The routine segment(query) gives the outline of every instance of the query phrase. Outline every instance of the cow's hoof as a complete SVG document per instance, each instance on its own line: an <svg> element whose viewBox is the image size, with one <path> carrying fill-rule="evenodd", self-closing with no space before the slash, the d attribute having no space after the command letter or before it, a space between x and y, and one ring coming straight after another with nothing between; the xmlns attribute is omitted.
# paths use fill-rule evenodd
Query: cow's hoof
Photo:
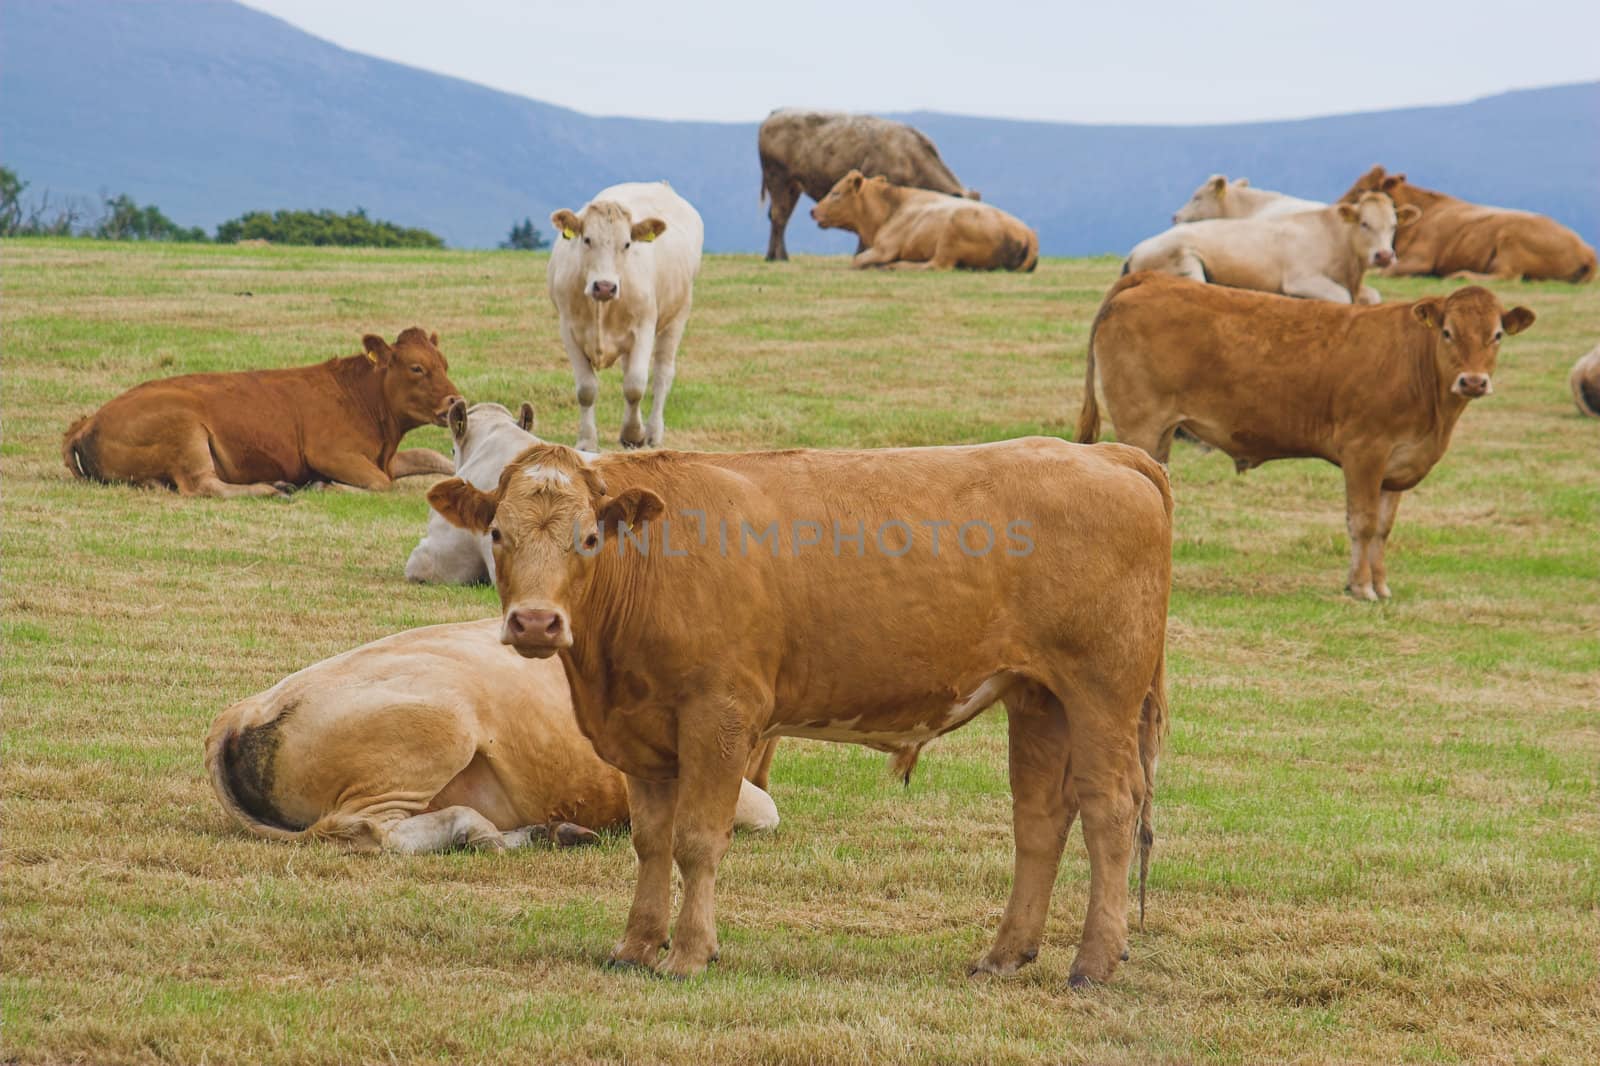
<svg viewBox="0 0 1600 1066"><path fill-rule="evenodd" d="M599 835L591 830L577 824L566 822L556 823L548 832L558 847L566 848L591 845L601 842Z"/></svg>
<svg viewBox="0 0 1600 1066"><path fill-rule="evenodd" d="M1126 949L1124 949L1119 957L1121 962L1128 962L1130 958L1130 952Z"/></svg>
<svg viewBox="0 0 1600 1066"><path fill-rule="evenodd" d="M548 827L543 825L529 825L505 833L502 838L507 848L515 848L526 847L536 843L548 843L550 839L550 831Z"/></svg>
<svg viewBox="0 0 1600 1066"><path fill-rule="evenodd" d="M1087 991L1092 989L1096 982L1088 976L1084 974L1073 973L1069 977L1069 986L1072 990L1079 991Z"/></svg>
<svg viewBox="0 0 1600 1066"><path fill-rule="evenodd" d="M1346 585L1346 592L1354 599L1371 602L1375 602L1379 599L1378 595L1371 585Z"/></svg>
<svg viewBox="0 0 1600 1066"><path fill-rule="evenodd" d="M1008 956L998 955L992 952L969 967L967 976L975 978L1000 977L1011 977L1023 967L1036 960L1038 952L1037 948L1029 948Z"/></svg>
<svg viewBox="0 0 1600 1066"><path fill-rule="evenodd" d="M630 442L624 439L619 441L621 447L625 450L638 450L645 447L645 442L641 440L634 442Z"/></svg>
<svg viewBox="0 0 1600 1066"><path fill-rule="evenodd" d="M688 958L675 952L670 951L656 971L659 976L676 980L686 980L703 974L711 962L716 962L719 956L714 950L705 961Z"/></svg>
<svg viewBox="0 0 1600 1066"><path fill-rule="evenodd" d="M1380 600L1387 600L1391 598L1391 593L1386 583L1376 583L1373 588Z"/></svg>
<svg viewBox="0 0 1600 1066"><path fill-rule="evenodd" d="M280 496L285 497L291 496L297 491L298 486L293 483L285 481L276 481L271 484L273 488Z"/></svg>

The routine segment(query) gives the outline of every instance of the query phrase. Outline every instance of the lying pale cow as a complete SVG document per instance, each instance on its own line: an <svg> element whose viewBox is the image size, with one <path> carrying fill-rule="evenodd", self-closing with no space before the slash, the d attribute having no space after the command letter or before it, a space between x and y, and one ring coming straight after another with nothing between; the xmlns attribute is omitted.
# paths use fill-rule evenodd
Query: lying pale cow
<svg viewBox="0 0 1600 1066"><path fill-rule="evenodd" d="M266 691L234 704L215 718L205 742L205 764L215 793L225 810L254 835L281 840L320 839L353 849L422 853L457 847L499 849L548 840L561 846L594 841L593 830L623 825L628 819L628 791L621 773L602 762L577 726L566 677L558 660L528 661L500 643L500 618L412 629L365 645L294 673ZM764 790L771 747L755 750L737 798L736 826L763 830L779 824L776 808Z"/></svg>
<svg viewBox="0 0 1600 1066"><path fill-rule="evenodd" d="M1178 225L1137 245L1124 265L1123 274L1151 270L1225 286L1342 303L1379 303L1382 297L1361 281L1368 267L1383 267L1393 263L1395 231L1415 221L1421 213L1411 206L1398 211L1384 193L1363 195L1356 204L1338 204L1318 210L1262 218L1209 220Z"/></svg>
<svg viewBox="0 0 1600 1066"><path fill-rule="evenodd" d="M867 178L855 169L843 177L812 210L811 215L823 229L840 228L855 233L867 247L852 258L855 268L884 267L919 269L954 269L1032 271L1038 263L1038 236L1021 221L989 204L930 191L894 185L882 178Z"/></svg>
<svg viewBox="0 0 1600 1066"><path fill-rule="evenodd" d="M622 361L625 408L619 441L624 448L659 447L664 437L664 409L675 374L675 358L692 308L693 284L701 263L704 224L695 209L665 182L620 184L603 190L577 213L559 209L550 217L560 236L549 257L547 291L560 316L560 334L574 374L580 414L577 448L591 452L599 450L594 408L598 390L598 372ZM640 409L648 376L653 399L648 423L641 422Z"/></svg>
<svg viewBox="0 0 1600 1066"><path fill-rule="evenodd" d="M459 400L448 411L447 420L452 436L455 473L475 486L487 490L497 486L501 472L510 461L539 439L531 433L535 415L531 403L523 403L517 416L498 403L482 402L469 407ZM425 534L408 558L404 572L408 580L416 582L469 585L494 581L493 560L489 537L468 533L431 511Z"/></svg>
<svg viewBox="0 0 1600 1066"><path fill-rule="evenodd" d="M1253 188L1245 177L1231 180L1219 174L1208 179L1171 218L1175 225L1213 219L1237 219L1271 217L1327 208L1328 203L1303 199L1270 190Z"/></svg>
<svg viewBox="0 0 1600 1066"><path fill-rule="evenodd" d="M1600 345L1598 345L1575 363L1569 377L1569 382L1575 402L1580 412L1591 417L1600 418Z"/></svg>

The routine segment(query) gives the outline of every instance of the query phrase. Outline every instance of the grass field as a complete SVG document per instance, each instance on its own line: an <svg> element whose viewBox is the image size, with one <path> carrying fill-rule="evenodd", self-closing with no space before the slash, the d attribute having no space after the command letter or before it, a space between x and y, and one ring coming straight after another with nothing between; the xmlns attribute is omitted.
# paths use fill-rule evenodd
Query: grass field
<svg viewBox="0 0 1600 1066"><path fill-rule="evenodd" d="M3 245L4 930L4 1062L786 1062L1592 1062L1600 1021L1600 424L1579 419L1564 386L1568 366L1600 336L1600 286L1502 285L1501 297L1539 312L1533 330L1507 342L1494 395L1471 406L1444 461L1405 503L1389 554L1393 602L1373 607L1341 596L1346 551L1340 473L1324 463L1278 463L1236 478L1228 459L1179 446L1172 462L1178 510L1169 658L1174 728L1161 769L1149 920L1112 985L1075 995L1065 986L1088 886L1081 837L1069 844L1040 961L1011 982L972 983L963 975L999 922L1011 868L1003 717L993 712L929 749L909 790L869 750L786 741L772 775L784 826L770 838L737 840L719 879L722 962L684 985L600 970L630 899L634 858L624 836L583 851L370 858L253 840L222 816L202 776L200 738L219 709L308 663L401 628L495 613L493 590L409 587L400 570L425 521L424 478L383 495L316 493L280 500L204 501L69 480L57 450L65 424L142 379L191 371L291 365L354 352L361 333L437 328L455 380L472 399L533 400L545 435L570 443L577 414L538 255L333 251L14 242ZM975 442L1029 433L1068 434L1080 400L1086 329L1115 261L1045 261L1034 276L856 274L834 259L767 265L750 256L707 260L667 417L670 445L711 449ZM619 375L602 378L601 441L614 440L621 408ZM1443 290L1442 281L1379 281L1390 300ZM443 430L425 429L410 443L446 447Z"/></svg>

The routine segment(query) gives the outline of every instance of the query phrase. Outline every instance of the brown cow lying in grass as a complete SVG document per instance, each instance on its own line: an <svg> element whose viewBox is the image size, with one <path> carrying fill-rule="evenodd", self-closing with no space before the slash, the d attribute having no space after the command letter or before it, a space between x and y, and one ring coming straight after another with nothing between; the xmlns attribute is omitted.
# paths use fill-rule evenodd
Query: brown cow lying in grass
<svg viewBox="0 0 1600 1066"><path fill-rule="evenodd" d="M991 205L934 192L894 185L882 178L867 178L855 169L844 176L810 212L822 228L842 228L858 235L866 247L853 258L855 268L874 267L1032 271L1038 263L1038 236L1021 221Z"/></svg>
<svg viewBox="0 0 1600 1066"><path fill-rule="evenodd" d="M624 825L629 815L624 775L602 762L578 728L566 679L558 661L528 662L500 643L498 618L415 629L376 641L301 670L266 691L231 705L214 720L205 742L205 764L215 793L226 811L257 836L284 840L321 839L357 850L420 853L459 847L499 850L547 840L562 846L593 842L594 830ZM756 750L738 798L735 823L742 828L765 829L778 825L777 810L764 790L774 742Z"/></svg>
<svg viewBox="0 0 1600 1066"><path fill-rule="evenodd" d="M1397 205L1418 207L1423 214L1417 224L1402 231L1396 238L1397 261L1385 271L1391 274L1523 280L1555 280L1580 283L1592 280L1596 273L1596 252L1573 231L1547 217L1530 212L1479 205L1410 184L1404 174L1388 174L1382 166L1375 166L1355 182L1341 200L1352 203L1367 191L1381 191L1391 196Z"/></svg>
<svg viewBox="0 0 1600 1066"><path fill-rule="evenodd" d="M1240 472L1274 459L1323 458L1343 468L1352 553L1347 588L1356 597L1372 600L1389 597L1383 552L1403 493L1418 484L1443 456L1455 425L1471 400L1489 394L1501 339L1529 328L1536 316L1524 307L1504 311L1493 294L1479 286L1405 304L1359 308L1253 293L1143 272L1121 278L1106 296L1091 328L1085 393L1076 437L1092 443L1100 433L1095 381L1098 366L1118 438L1166 462L1174 432L1180 427L1233 458Z"/></svg>
<svg viewBox="0 0 1600 1066"><path fill-rule="evenodd" d="M459 398L435 335L414 327L402 332L393 347L373 333L362 338L363 353L310 366L274 370L194 374L144 383L111 400L93 414L74 422L63 437L62 456L67 467L76 477L174 488L185 496L272 496L314 482L331 481L366 489L382 489L404 475L453 473L450 458L428 449L397 450L403 435L424 424L444 425L450 403Z"/></svg>
<svg viewBox="0 0 1600 1066"><path fill-rule="evenodd" d="M611 962L681 977L700 972L718 956L714 901L716 870L729 845L742 775L752 752L777 736L801 736L899 751L959 728L1002 699L1008 716L1016 857L1012 894L991 949L972 972L1007 975L1036 958L1067 833L1080 812L1090 863L1089 902L1071 984L1108 979L1125 952L1130 864L1135 849L1149 857L1154 770L1165 724L1164 643L1170 582L1172 499L1164 470L1138 449L1031 438L970 447L732 453L610 453L587 462L572 448L534 445L505 469L493 493L454 478L433 487L428 500L444 518L492 538L505 641L528 658L558 658L570 679L577 720L602 757L629 775L633 841L639 861L634 902ZM683 877L682 903L666 957L674 861Z"/></svg>

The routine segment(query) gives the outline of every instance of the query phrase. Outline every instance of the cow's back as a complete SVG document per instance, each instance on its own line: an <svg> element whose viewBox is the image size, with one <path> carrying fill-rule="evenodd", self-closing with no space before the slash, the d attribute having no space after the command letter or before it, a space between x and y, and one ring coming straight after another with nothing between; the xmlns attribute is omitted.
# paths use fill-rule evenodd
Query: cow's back
<svg viewBox="0 0 1600 1066"><path fill-rule="evenodd" d="M763 122L758 135L758 147L765 164L776 163L789 173L813 199L821 201L838 180L854 168L869 176L882 176L897 185L910 186L956 196L963 195L964 187L942 160L934 143L917 129L898 122L869 115L784 109L774 112Z"/></svg>

